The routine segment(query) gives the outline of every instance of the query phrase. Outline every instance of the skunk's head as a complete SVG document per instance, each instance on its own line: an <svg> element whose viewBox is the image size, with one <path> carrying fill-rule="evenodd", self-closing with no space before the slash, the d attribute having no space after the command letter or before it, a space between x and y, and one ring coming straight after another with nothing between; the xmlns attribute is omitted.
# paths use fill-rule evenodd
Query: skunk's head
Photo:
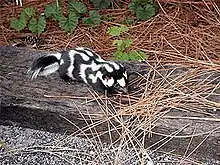
<svg viewBox="0 0 220 165"><path fill-rule="evenodd" d="M128 79L127 72L124 66L120 64L116 64L116 62L112 70L113 71L108 71L105 69L102 70L102 76L101 80L103 84L107 90L114 93L114 92L119 93L127 93L127 89Z"/></svg>

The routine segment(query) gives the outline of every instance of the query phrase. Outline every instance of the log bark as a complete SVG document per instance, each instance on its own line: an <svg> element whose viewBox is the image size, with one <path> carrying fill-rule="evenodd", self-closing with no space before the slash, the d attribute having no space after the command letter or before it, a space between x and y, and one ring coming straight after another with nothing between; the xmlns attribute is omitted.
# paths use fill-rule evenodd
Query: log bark
<svg viewBox="0 0 220 165"><path fill-rule="evenodd" d="M45 130L51 132L64 133L79 133L79 130L97 121L105 116L96 101L88 102L83 97L92 98L90 91L91 90L87 85L75 82L72 86L61 81L57 73L47 77L40 77L32 82L30 80L26 73L34 58L44 54L48 52L46 52L8 46L1 46L0 49L1 64L0 69L0 83L1 91L0 95L1 99L0 110L0 124L7 125L15 125L40 130ZM196 151L191 155L196 159L200 161L210 162L214 164L220 161L219 150L220 152L219 142L220 136L219 121L211 121L195 120L180 118L170 118L166 117L158 121L153 131L159 133L146 140L146 148L166 137L158 134L169 134L188 124L191 125L182 131L182 135L191 135L195 130L201 130L205 132L215 129ZM191 138L190 136L187 138L173 138L159 150L168 152L174 149L176 154L184 154L186 148L190 142ZM149 66L143 63L124 63L130 72L145 72L149 70ZM208 134L201 136L194 136L190 149L193 150ZM109 129L109 123L105 123L99 124L94 128L96 132L103 132ZM174 110L167 115L187 116L188 112L180 114L181 113ZM112 136L114 140L118 139L120 135L116 131L112 131ZM220 117L219 108L212 112L218 120ZM219 84L219 72L216 71L215 80L213 83ZM105 135L101 138L105 141L109 142L109 136ZM213 97L215 102L220 102L220 97ZM151 148L152 150L158 147L161 143ZM74 98L66 97L57 97L60 96L71 96ZM180 72L181 73L185 72L183 68ZM57 96L55 97L45 97L47 96ZM118 123L114 120L116 126ZM89 116L88 120L84 119ZM130 75L134 77L137 75Z"/></svg>

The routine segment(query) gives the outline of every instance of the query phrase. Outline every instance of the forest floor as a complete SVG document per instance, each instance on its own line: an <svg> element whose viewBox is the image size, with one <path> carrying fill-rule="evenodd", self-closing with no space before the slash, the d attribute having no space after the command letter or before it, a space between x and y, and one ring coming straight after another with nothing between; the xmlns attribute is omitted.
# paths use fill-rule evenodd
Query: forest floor
<svg viewBox="0 0 220 165"><path fill-rule="evenodd" d="M59 50L67 48L74 48L80 46L88 47L93 49L104 57L110 59L115 51L116 50L116 46L112 44L115 39L128 39L132 40L132 45L128 48L131 50L141 50L147 54L147 60L152 61L178 63L182 63L211 64L219 61L220 47L220 17L219 2L214 3L214 1L205 1L185 0L181 1L169 0L158 0L159 7L158 14L149 20L140 22L128 8L129 1L125 1L122 3L120 8L116 7L113 9L105 9L100 11L102 18L101 24L94 27L89 27L85 25L80 21L78 26L72 34L68 34L61 30L57 22L49 20L47 24L46 31L38 36L44 40L45 42L39 45L37 49L50 50ZM18 17L22 9L26 7L32 7L36 8L38 14L42 12L47 4L54 1L50 0L42 1L33 0L29 1L24 1L22 6L16 6L15 3L4 3L0 9L1 14L0 45L7 45L25 37L34 35L27 29L17 32L10 28L10 19L13 17ZM107 32L109 27L122 24L129 27L129 31L117 37L110 36ZM88 1L84 1L88 9L92 9L92 5ZM127 20L132 20L132 24L126 24Z"/></svg>

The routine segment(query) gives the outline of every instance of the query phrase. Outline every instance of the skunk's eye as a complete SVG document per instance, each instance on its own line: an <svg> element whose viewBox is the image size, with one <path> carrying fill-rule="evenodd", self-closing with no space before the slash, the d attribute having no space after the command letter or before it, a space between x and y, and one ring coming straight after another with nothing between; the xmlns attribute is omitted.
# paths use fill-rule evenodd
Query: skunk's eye
<svg viewBox="0 0 220 165"><path fill-rule="evenodd" d="M120 88L120 84L119 83L115 83L114 86L114 88Z"/></svg>

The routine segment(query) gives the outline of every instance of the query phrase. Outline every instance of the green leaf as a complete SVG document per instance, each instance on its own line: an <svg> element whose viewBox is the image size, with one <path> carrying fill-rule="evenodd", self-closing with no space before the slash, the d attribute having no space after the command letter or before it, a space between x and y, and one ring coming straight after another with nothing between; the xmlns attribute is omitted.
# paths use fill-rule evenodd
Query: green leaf
<svg viewBox="0 0 220 165"><path fill-rule="evenodd" d="M23 13L25 13L27 17L29 17L30 18L35 16L35 9L33 8L24 8L22 12Z"/></svg>
<svg viewBox="0 0 220 165"><path fill-rule="evenodd" d="M119 26L113 26L108 28L107 33L112 36L119 36L123 33L128 31L129 29L127 26L123 25Z"/></svg>
<svg viewBox="0 0 220 165"><path fill-rule="evenodd" d="M113 54L113 59L116 60L121 60L134 61L146 59L147 56L144 52L140 51L134 51L136 50L128 52L126 53L127 52L117 51Z"/></svg>
<svg viewBox="0 0 220 165"><path fill-rule="evenodd" d="M134 11L135 12L138 6L138 3L133 0L129 3L128 7L129 9Z"/></svg>
<svg viewBox="0 0 220 165"><path fill-rule="evenodd" d="M39 34L43 32L45 30L46 26L46 20L44 16L40 16L38 20L38 21L34 18L31 19L29 23L29 29L32 33L36 33Z"/></svg>
<svg viewBox="0 0 220 165"><path fill-rule="evenodd" d="M129 54L127 53L121 53L118 60L125 60L123 61L129 60Z"/></svg>
<svg viewBox="0 0 220 165"><path fill-rule="evenodd" d="M113 45L116 45L117 47L117 51L122 52L126 50L126 48L130 47L132 43L132 40L128 40L130 39L126 40L115 40L113 41Z"/></svg>
<svg viewBox="0 0 220 165"><path fill-rule="evenodd" d="M129 59L130 60L134 61L135 60L141 60L146 59L147 55L143 52L142 51L138 51L134 50L135 51L131 51L128 53Z"/></svg>
<svg viewBox="0 0 220 165"><path fill-rule="evenodd" d="M93 22L91 18L89 17L86 17L82 18L84 24L91 25L93 25Z"/></svg>
<svg viewBox="0 0 220 165"><path fill-rule="evenodd" d="M52 4L48 4L45 8L44 13L46 17L53 17L54 15L57 11L57 5L53 3Z"/></svg>
<svg viewBox="0 0 220 165"><path fill-rule="evenodd" d="M108 8L110 6L111 2L111 0L89 0L92 1L93 4L95 8L102 9Z"/></svg>
<svg viewBox="0 0 220 165"><path fill-rule="evenodd" d="M99 25L101 21L101 17L98 11L92 10L90 11L89 12L90 18L92 19L93 23L97 25L98 23Z"/></svg>
<svg viewBox="0 0 220 165"><path fill-rule="evenodd" d="M58 6L54 3L50 4L45 7L44 13L46 17L50 17L54 20L57 21L61 19L62 17L62 11L61 7L56 7Z"/></svg>
<svg viewBox="0 0 220 165"><path fill-rule="evenodd" d="M158 5L155 0L132 0L129 4L128 6L130 10L134 11L136 14L138 19L142 20L146 20L149 19L155 15L158 8Z"/></svg>
<svg viewBox="0 0 220 165"><path fill-rule="evenodd" d="M72 33L73 31L77 26L78 22L78 18L75 13L71 12L67 17L67 18L63 16L62 17L59 21L59 24L63 31L64 30L67 32Z"/></svg>
<svg viewBox="0 0 220 165"><path fill-rule="evenodd" d="M116 60L125 60L123 61L128 60L129 60L129 58L128 53L117 51L113 54L113 59Z"/></svg>
<svg viewBox="0 0 220 165"><path fill-rule="evenodd" d="M133 18L129 17L128 16L125 20L125 23L129 25L135 24L135 20Z"/></svg>
<svg viewBox="0 0 220 165"><path fill-rule="evenodd" d="M87 8L84 3L76 1L68 0L69 8L69 12L78 12L74 14L83 14L87 12Z"/></svg>
<svg viewBox="0 0 220 165"><path fill-rule="evenodd" d="M89 12L89 16L91 17L85 17L82 19L84 24L91 25L99 25L101 21L101 17L99 13L97 12L99 11L92 10L90 11Z"/></svg>
<svg viewBox="0 0 220 165"><path fill-rule="evenodd" d="M137 10L136 15L137 13L137 18L141 20L147 20L154 16L156 13L156 12L155 8L151 5L147 5L145 9L141 7L138 7Z"/></svg>
<svg viewBox="0 0 220 165"><path fill-rule="evenodd" d="M10 20L10 27L16 30L16 31L20 31L24 29L26 27L27 23L26 17L24 13L21 13L20 18L19 19L13 18Z"/></svg>

